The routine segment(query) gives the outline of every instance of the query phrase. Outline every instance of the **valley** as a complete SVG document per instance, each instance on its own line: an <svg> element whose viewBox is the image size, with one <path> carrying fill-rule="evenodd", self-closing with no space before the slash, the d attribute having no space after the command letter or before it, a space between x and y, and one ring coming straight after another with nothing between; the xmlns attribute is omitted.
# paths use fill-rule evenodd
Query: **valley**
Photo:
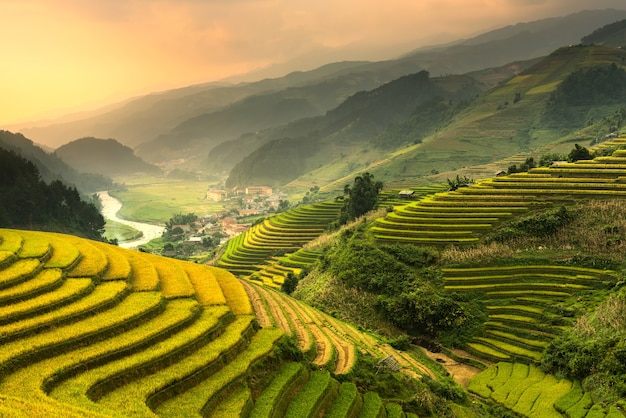
<svg viewBox="0 0 626 418"><path fill-rule="evenodd" d="M626 10L591 10L509 26L456 42L417 50L387 61L348 60L258 81L204 83L144 96L45 126L32 126L21 133L0 132L0 416L101 417L265 417L618 418L626 416L626 41ZM44 137L55 149L38 145Z"/></svg>

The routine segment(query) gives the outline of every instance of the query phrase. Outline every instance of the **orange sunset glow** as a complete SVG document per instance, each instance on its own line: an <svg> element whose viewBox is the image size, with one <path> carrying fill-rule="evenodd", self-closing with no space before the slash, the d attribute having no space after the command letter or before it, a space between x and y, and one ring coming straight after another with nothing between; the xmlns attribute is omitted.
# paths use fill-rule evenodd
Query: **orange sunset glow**
<svg viewBox="0 0 626 418"><path fill-rule="evenodd" d="M261 76L277 76L293 70L304 70L338 60L378 60L392 58L421 46L445 43L509 24L593 8L622 8L624 0L386 0L319 0L314 2L297 0L0 0L0 48L2 59L0 126L42 118L57 117L69 112L90 109L146 93L237 76L244 80L247 73L265 69Z"/></svg>

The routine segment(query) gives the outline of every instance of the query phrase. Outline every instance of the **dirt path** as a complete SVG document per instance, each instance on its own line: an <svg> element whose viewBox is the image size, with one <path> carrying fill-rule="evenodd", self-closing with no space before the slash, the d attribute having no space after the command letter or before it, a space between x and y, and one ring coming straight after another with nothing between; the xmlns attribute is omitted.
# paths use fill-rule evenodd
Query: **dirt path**
<svg viewBox="0 0 626 418"><path fill-rule="evenodd" d="M435 353L428 350L426 348L420 347L428 357L438 362L447 370L457 383L466 389L470 380L477 374L481 372L481 370L475 367L457 361L442 353ZM469 353L462 352L465 354L459 354L464 356Z"/></svg>

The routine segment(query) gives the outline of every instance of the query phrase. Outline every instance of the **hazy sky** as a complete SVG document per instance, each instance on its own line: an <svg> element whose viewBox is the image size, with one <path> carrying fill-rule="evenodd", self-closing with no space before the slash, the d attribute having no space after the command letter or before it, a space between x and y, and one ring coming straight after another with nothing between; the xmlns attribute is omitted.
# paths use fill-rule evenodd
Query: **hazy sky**
<svg viewBox="0 0 626 418"><path fill-rule="evenodd" d="M283 63L290 63L285 69L309 69L327 62L342 59L364 59L373 60L391 58L417 47L454 40L510 24L563 15L585 9L626 8L626 0L0 0L0 72L0 126L43 117L57 116L71 111L90 108L150 92L216 80Z"/></svg>

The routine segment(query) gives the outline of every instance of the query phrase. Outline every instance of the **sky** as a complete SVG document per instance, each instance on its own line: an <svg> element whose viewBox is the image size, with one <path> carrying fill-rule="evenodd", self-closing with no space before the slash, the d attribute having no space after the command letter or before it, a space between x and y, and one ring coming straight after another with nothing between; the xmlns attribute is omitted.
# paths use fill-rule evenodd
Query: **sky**
<svg viewBox="0 0 626 418"><path fill-rule="evenodd" d="M60 116L72 112L90 109L152 92L224 79L274 68L276 76L295 70L308 70L329 62L344 60L377 60L393 58L418 47L453 41L511 24L564 15L585 9L626 8L626 0L110 0L0 0L0 128L16 123Z"/></svg>

